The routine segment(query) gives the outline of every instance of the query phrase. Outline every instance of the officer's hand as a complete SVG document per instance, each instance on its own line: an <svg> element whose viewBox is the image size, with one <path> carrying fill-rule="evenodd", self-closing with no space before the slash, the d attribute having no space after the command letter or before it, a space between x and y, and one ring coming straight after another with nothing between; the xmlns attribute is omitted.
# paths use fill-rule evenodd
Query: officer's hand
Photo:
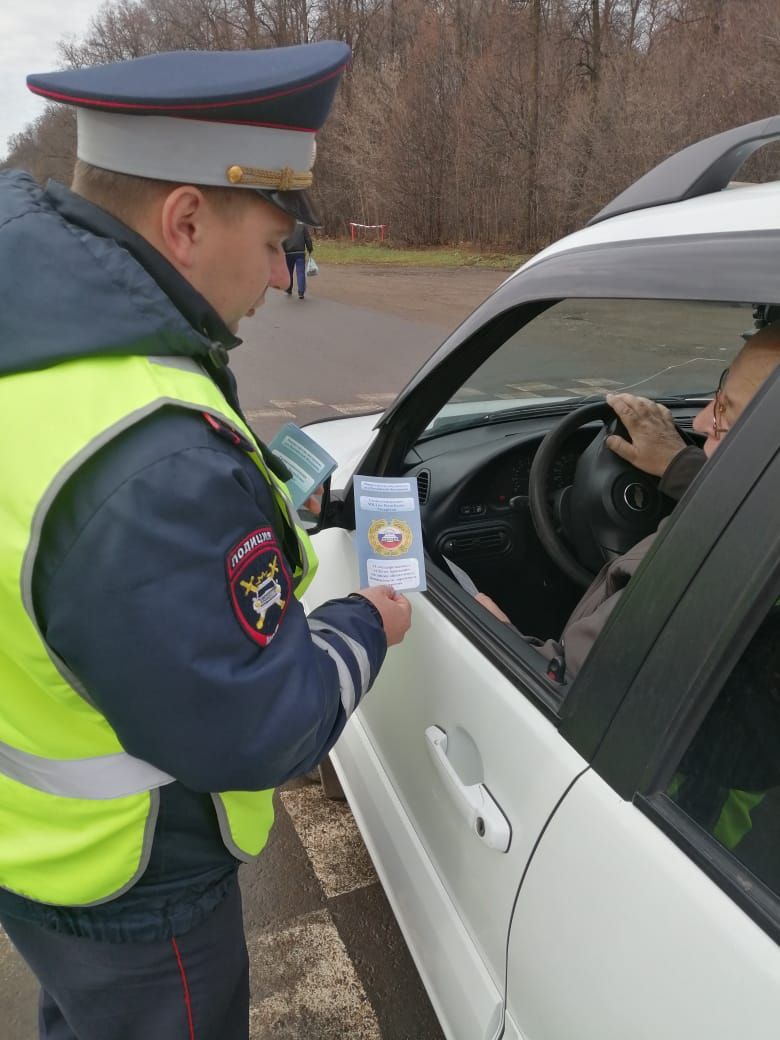
<svg viewBox="0 0 780 1040"><path fill-rule="evenodd" d="M371 602L377 609L381 615L388 646L398 645L411 625L411 605L407 598L389 586L382 585L359 590L359 594Z"/></svg>
<svg viewBox="0 0 780 1040"><path fill-rule="evenodd" d="M320 484L302 504L300 507L315 516L319 516L321 512L322 502L322 497L324 493L324 486Z"/></svg>
<svg viewBox="0 0 780 1040"><path fill-rule="evenodd" d="M606 441L609 448L619 456L645 472L657 476L662 476L673 458L686 446L674 426L670 412L666 407L648 399L628 394L608 394L605 399L619 417L631 438L631 442L618 435L610 435Z"/></svg>

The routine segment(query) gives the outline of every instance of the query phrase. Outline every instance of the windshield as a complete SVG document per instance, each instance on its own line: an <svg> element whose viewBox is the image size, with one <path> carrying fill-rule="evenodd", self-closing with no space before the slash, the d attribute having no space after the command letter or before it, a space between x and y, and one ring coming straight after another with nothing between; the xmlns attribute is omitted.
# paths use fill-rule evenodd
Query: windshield
<svg viewBox="0 0 780 1040"><path fill-rule="evenodd" d="M489 421L507 410L540 407L569 407L590 397L620 391L656 398L712 396L722 371L744 344L744 337L755 331L752 304L708 303L694 301L571 299L556 303L519 329L475 371L426 428L427 436L457 424Z"/></svg>

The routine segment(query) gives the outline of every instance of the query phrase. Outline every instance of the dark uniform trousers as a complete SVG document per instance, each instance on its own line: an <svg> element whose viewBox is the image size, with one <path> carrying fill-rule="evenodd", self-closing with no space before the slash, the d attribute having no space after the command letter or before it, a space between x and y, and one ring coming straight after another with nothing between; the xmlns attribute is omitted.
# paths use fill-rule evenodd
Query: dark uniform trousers
<svg viewBox="0 0 780 1040"><path fill-rule="evenodd" d="M248 956L244 937L240 889L236 883L218 907L198 926L175 938L157 942L128 944L102 942L63 934L3 914L2 921L8 936L42 984L39 1019L40 1040L248 1040L249 998Z"/></svg>

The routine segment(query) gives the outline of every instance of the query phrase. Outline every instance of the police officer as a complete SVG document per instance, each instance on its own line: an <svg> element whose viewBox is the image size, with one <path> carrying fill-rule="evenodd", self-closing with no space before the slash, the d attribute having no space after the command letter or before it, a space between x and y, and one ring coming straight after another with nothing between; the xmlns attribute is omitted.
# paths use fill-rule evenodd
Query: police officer
<svg viewBox="0 0 780 1040"><path fill-rule="evenodd" d="M79 157L72 191L52 182L43 190L20 171L0 177L0 406L7 435L0 465L0 683L0 922L41 982L40 1036L60 1040L247 1040L248 971L236 867L260 854L272 823L272 787L314 767L331 748L382 664L387 646L399 642L410 624L409 602L389 589L368 589L305 614L299 601L317 564L270 458L243 418L227 360L240 319L261 304L268 285L284 288L288 277L281 244L297 220L318 223L305 191L311 184L315 141L350 53L346 45L329 42L260 52L162 54L106 66L28 77L35 94L77 107Z"/></svg>

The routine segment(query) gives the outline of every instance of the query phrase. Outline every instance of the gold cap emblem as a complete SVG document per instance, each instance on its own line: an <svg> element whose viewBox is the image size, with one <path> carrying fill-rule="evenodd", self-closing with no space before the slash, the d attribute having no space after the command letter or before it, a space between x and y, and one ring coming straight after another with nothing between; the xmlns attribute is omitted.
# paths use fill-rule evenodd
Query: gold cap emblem
<svg viewBox="0 0 780 1040"><path fill-rule="evenodd" d="M288 166L284 167L280 170L270 170L243 166L235 164L228 167L225 172L225 176L230 184L235 185L253 186L266 189L286 192L292 190L302 190L311 186L313 179L312 171L296 171Z"/></svg>
<svg viewBox="0 0 780 1040"><path fill-rule="evenodd" d="M292 187L294 183L295 173L291 168L286 166L279 171L279 181L278 190L284 192L289 191Z"/></svg>

